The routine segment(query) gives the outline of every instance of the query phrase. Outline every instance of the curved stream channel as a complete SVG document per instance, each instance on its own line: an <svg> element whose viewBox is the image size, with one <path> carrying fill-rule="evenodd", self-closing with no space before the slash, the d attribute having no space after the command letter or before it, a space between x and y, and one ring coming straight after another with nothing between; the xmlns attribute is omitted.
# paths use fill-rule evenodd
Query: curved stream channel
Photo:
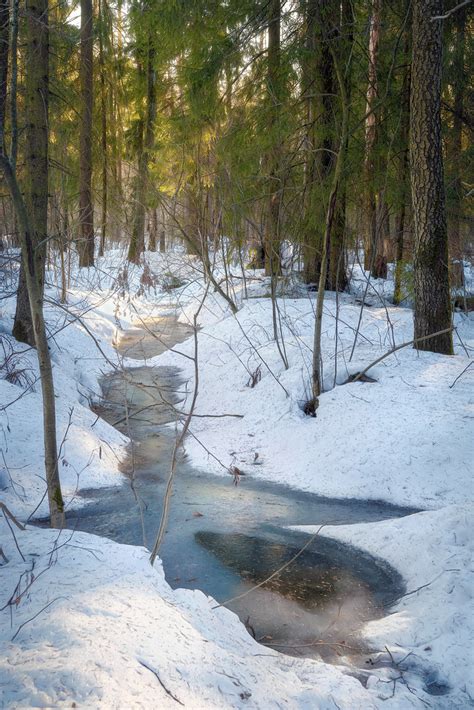
<svg viewBox="0 0 474 710"><path fill-rule="evenodd" d="M223 602L240 594L265 579L295 555L308 540L308 536L287 530L285 526L303 524L350 524L406 515L414 511L375 502L324 498L253 478L249 469L236 487L230 475L217 476L193 469L183 453L176 472L168 527L160 552L167 580L174 587L197 588ZM361 659L365 650L358 638L358 631L365 622L386 614L388 605L405 590L401 577L386 564L356 549L324 537L322 532L306 550L279 575L262 587L227 605L236 612L256 639L284 653L323 657L330 662L346 654ZM71 527L111 538L120 543L152 546L159 525L175 432L167 423L176 419L173 406L183 398L184 384L177 368L162 367L152 368L145 364L106 376L102 382L104 401L97 413L133 439L123 466L124 484L111 488L79 491L89 504L67 515ZM144 361L189 337L191 329L180 324L171 316L165 316L125 333L117 346L121 355Z"/></svg>

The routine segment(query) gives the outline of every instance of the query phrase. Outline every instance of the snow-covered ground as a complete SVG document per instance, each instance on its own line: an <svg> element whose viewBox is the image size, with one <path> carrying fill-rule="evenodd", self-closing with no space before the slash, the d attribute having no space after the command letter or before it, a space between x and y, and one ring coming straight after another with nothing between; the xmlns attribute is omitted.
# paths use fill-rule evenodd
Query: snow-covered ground
<svg viewBox="0 0 474 710"><path fill-rule="evenodd" d="M151 570L145 549L124 546L86 534L32 529L16 532L19 550L4 520L0 529L0 543L9 562L0 567L0 606L7 605L1 613L0 702L5 706L166 707L182 703L191 708L233 707L346 708L468 707L474 696L470 659L474 633L468 598L472 589L472 435L474 367L467 368L474 350L474 320L456 314L456 356L448 357L401 348L368 372L377 382L342 383L389 350L412 338L412 312L406 308L393 308L376 296L361 316L355 279L351 294L326 297L323 334L325 386L316 418L304 416L302 406L309 396L314 299L293 284L292 297L280 298L281 344L289 363L287 370L274 343L269 285L259 273L247 273L248 300L243 300L243 279L235 280L240 309L234 317L220 297L210 292L199 315L199 350L200 380L196 414L241 414L244 418L195 418L185 447L194 465L217 473L234 464L247 476L259 476L325 495L376 499L423 508L426 512L387 522L326 528L324 532L386 559L404 576L409 594L396 602L391 614L364 627L364 636L374 649L387 650L362 684L342 669L316 661L288 658L257 645L230 611L210 609L214 603L199 592L169 589L158 564ZM205 289L197 262L178 254L146 256L157 283L150 288L139 267L123 273L122 255L116 250L99 263L99 273L75 273L67 303L73 316L53 304L47 310L57 396L61 477L68 505L78 505L77 490L121 481L118 465L127 439L92 413L89 406L99 397L97 376L120 363L112 345L122 327L172 308L182 321L191 321ZM41 398L33 355L10 338L14 300L4 299L0 311L2 344L17 353L0 374L1 499L19 519L46 513L42 472ZM170 351L149 363L179 365L193 390L193 362ZM195 354L192 340L178 346L185 355ZM186 282L170 291L170 273ZM444 688L450 693L438 696L425 691ZM383 667L391 653L396 666ZM357 328L357 344L350 358Z"/></svg>

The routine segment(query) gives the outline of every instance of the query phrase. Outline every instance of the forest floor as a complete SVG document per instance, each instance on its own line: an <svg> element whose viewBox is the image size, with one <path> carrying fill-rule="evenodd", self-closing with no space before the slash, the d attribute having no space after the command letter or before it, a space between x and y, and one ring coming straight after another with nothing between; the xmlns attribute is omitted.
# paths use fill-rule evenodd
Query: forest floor
<svg viewBox="0 0 474 710"><path fill-rule="evenodd" d="M464 708L473 703L472 651L474 626L469 604L473 587L472 562L473 462L474 318L456 313L456 356L448 357L402 348L368 372L375 382L345 382L390 349L413 338L412 310L389 305L390 282L370 282L362 315L360 298L367 285L361 270L355 267L349 294L326 296L323 329L325 390L314 419L301 411L309 393L315 298L296 282L287 282L277 303L286 367L274 341L269 283L259 272L247 272L247 300L240 272L233 281L240 310L234 317L221 297L209 292L198 317L199 397L185 449L193 465L219 475L236 465L245 477L260 477L326 496L379 500L419 508L422 512L385 522L325 527L325 533L387 560L404 578L408 593L393 606L389 615L365 625L363 635L370 647L381 651L378 662L362 683L345 668L314 660L290 658L256 644L232 612L213 608L214 602L199 591L170 590L159 563L150 568L147 550L77 532L11 528L0 520L0 544L9 562L0 566L0 706L174 707L180 703L190 708ZM73 271L66 309L51 302L46 309L56 385L61 478L68 508L85 503L76 495L80 489L118 484L123 478L118 469L128 439L95 415L89 406L100 401L99 377L105 372L134 362L120 359L113 346L119 331L171 310L183 322L191 322L206 289L196 261L179 253L145 255L150 269L132 267L123 273L123 254L115 250L100 261L97 269ZM1 302L0 332L5 362L0 373L1 499L20 520L47 514L42 471L41 396L34 354L11 339L15 274L2 270L2 289L13 294ZM194 343L193 338L147 363L179 366L192 394ZM59 294L52 285L46 293L53 302Z"/></svg>

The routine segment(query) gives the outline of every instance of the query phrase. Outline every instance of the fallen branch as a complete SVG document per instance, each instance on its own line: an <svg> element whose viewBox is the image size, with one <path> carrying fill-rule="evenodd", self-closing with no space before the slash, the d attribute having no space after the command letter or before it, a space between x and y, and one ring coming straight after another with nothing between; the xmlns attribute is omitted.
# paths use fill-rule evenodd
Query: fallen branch
<svg viewBox="0 0 474 710"><path fill-rule="evenodd" d="M389 356L394 353L408 346L437 336L452 331L454 327L450 327L428 335L422 336L418 338L403 343L393 348L378 358L369 365L362 371L355 376L352 380L353 383L361 379L371 368L375 366Z"/></svg>

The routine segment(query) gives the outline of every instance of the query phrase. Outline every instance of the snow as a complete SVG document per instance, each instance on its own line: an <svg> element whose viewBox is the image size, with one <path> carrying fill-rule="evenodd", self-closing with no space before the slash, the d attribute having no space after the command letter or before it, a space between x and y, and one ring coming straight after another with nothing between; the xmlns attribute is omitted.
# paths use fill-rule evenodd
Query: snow
<svg viewBox="0 0 474 710"><path fill-rule="evenodd" d="M242 279L234 281L240 311L234 317L221 297L210 290L198 317L199 399L185 447L193 465L219 474L234 463L248 476L265 478L324 495L380 500L422 508L425 512L378 523L326 527L323 533L363 549L393 565L404 577L409 594L396 602L389 615L366 625L362 633L373 649L383 651L380 666L363 673L364 685L343 667L280 655L255 643L235 616L198 591L170 590L159 564L149 567L147 550L76 532L31 529L15 530L23 560L5 523L0 517L0 545L10 562L0 567L0 607L10 599L18 582L24 593L0 613L0 706L11 707L75 705L85 707L174 707L178 704L161 683L188 708L353 708L468 707L474 694L469 658L474 638L473 617L468 612L472 585L472 435L474 368L468 367L474 346L474 319L463 314L455 314L456 356L449 357L402 348L368 371L377 382L344 383L391 348L412 339L412 310L388 304L393 282L370 282L371 299L362 314L356 348L350 359L366 277L355 268L349 295L327 294L323 323L324 391L315 419L304 415L301 407L308 398L315 299L294 282L278 302L288 366L286 370L274 342L269 284L259 271L246 273L249 299L245 300ZM98 270L73 270L67 306L70 314L50 302L46 309L56 385L61 478L68 507L85 503L76 497L79 489L120 483L118 466L128 440L90 410L100 395L98 377L113 368L134 363L117 355L112 344L137 320L173 310L182 322L191 322L206 288L197 261L178 252L146 255L155 285L143 283L143 268L131 267L123 273L123 253L116 249L99 262ZM5 347L14 346L16 369L26 369L28 381L10 382L0 372L1 499L20 520L47 514L42 475L41 395L34 353L10 338L14 299L2 300L0 330ZM166 352L147 363L180 366L190 393L193 387L193 362L175 352ZM450 686L448 695L428 695L429 683ZM387 647L397 663L409 654L398 669L386 667ZM178 347L186 355L195 355L191 339ZM244 417L205 418L206 414L238 414ZM58 297L54 285L46 291L51 301ZM170 273L183 283L171 289ZM258 370L255 387L248 385Z"/></svg>
<svg viewBox="0 0 474 710"><path fill-rule="evenodd" d="M221 473L220 464L205 451L219 452L219 459L227 466L235 463L245 472L329 496L381 499L399 504L432 508L445 503L460 503L473 496L471 464L474 452L471 432L474 374L472 368L453 386L453 382L469 362L458 339L454 358L414 351L410 346L397 352L368 372L377 382L343 384L351 374L360 371L393 346L412 339L412 311L390 307L365 309L354 359L350 363L350 353L360 309L348 296L340 296L338 304L332 295L327 296L323 322L325 383L328 390L321 397L316 419L306 417L300 408L309 397L313 327L313 305L307 298L281 302L285 345L290 365L286 371L272 340L272 317L269 299L251 299L235 318L230 316L207 326L199 333L199 356L202 363L197 413L203 415L212 413L243 414L245 419L196 419L190 428L199 440L188 439L186 449L195 465ZM457 314L456 329L466 347L474 347L473 320ZM249 379L259 366L262 378L254 388L248 386ZM183 359L180 364L187 376L192 379L192 363ZM156 361L166 365L175 361L172 353L165 353ZM188 356L194 352L192 342L180 347ZM264 465L253 466L256 451ZM336 359L336 310L339 314ZM387 314L394 329L387 325Z"/></svg>

